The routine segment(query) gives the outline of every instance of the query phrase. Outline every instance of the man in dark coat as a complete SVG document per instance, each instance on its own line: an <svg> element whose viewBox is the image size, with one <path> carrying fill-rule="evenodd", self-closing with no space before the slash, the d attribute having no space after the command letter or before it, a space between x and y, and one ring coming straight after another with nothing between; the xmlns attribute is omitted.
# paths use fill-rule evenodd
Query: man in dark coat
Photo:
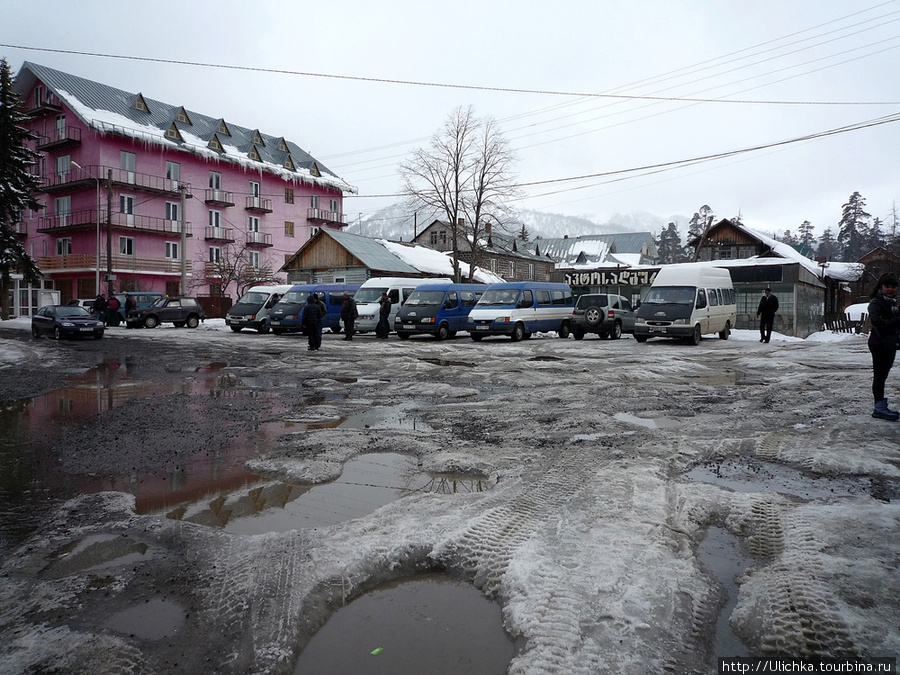
<svg viewBox="0 0 900 675"><path fill-rule="evenodd" d="M379 302L380 306L379 313L379 321L376 328L376 337L386 339L389 337L390 329L389 319L391 311L392 303L386 292L382 292Z"/></svg>
<svg viewBox="0 0 900 675"><path fill-rule="evenodd" d="M358 316L358 312L354 298L346 290L343 294L343 299L340 314L344 329L345 336L343 340L352 340L354 329L355 321Z"/></svg>
<svg viewBox="0 0 900 675"><path fill-rule="evenodd" d="M778 309L779 305L777 297L772 294L770 288L766 288L758 306L757 314L760 318L760 342L769 343L773 326L775 315Z"/></svg>
<svg viewBox="0 0 900 675"><path fill-rule="evenodd" d="M107 302L105 296L102 294L98 294L92 306L92 312L97 319L105 323L107 306Z"/></svg>
<svg viewBox="0 0 900 675"><path fill-rule="evenodd" d="M302 325L306 330L308 338L308 351L314 351L319 350L321 343L321 336L322 320L324 316L324 307L319 302L314 293L309 296L303 311Z"/></svg>

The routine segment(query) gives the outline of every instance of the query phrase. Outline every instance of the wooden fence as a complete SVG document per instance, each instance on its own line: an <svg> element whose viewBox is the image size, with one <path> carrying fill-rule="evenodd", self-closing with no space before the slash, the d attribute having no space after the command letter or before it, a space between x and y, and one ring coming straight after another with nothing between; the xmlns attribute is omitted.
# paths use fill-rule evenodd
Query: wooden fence
<svg viewBox="0 0 900 675"><path fill-rule="evenodd" d="M859 320L852 320L848 314L836 315L825 317L824 324L826 329L833 332L863 334L868 334L870 329L870 324L868 314L862 313Z"/></svg>

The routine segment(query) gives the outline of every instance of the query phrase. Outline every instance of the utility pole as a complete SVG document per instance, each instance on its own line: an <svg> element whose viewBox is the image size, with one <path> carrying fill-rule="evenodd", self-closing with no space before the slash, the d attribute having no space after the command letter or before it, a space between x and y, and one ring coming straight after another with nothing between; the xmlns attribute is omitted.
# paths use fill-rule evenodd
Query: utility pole
<svg viewBox="0 0 900 675"><path fill-rule="evenodd" d="M108 297L113 296L112 271L112 224L111 220L112 206L112 169L109 169L107 179L107 236L106 249L107 265L106 276Z"/></svg>
<svg viewBox="0 0 900 675"><path fill-rule="evenodd" d="M181 239L180 242L181 272L180 291L183 296L187 293L186 288L186 225L185 221L186 195L186 185L181 182L179 186L180 196L180 207L179 211Z"/></svg>

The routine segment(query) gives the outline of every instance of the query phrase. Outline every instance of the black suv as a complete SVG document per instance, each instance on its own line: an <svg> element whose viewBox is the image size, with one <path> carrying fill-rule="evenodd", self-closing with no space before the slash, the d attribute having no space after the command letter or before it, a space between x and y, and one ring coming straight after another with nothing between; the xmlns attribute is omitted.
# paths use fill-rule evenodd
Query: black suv
<svg viewBox="0 0 900 675"><path fill-rule="evenodd" d="M132 328L142 327L153 328L164 322L172 323L176 327L183 327L196 328L200 322L207 318L202 306L196 298L181 296L173 297L160 297L148 307L130 312L126 320L127 327Z"/></svg>
<svg viewBox="0 0 900 675"><path fill-rule="evenodd" d="M587 294L579 296L574 309L571 330L574 338L579 341L588 333L596 333L600 338L619 339L623 333L634 333L635 313L629 301L623 296L612 294Z"/></svg>

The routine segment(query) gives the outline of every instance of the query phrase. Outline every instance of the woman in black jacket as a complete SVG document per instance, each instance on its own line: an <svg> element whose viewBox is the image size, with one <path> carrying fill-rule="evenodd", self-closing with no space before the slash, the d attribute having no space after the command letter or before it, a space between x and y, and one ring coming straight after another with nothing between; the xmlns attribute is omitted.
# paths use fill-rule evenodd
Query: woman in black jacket
<svg viewBox="0 0 900 675"><path fill-rule="evenodd" d="M873 361L873 377L872 390L875 402L872 417L894 421L900 419L900 412L888 408L888 402L885 396L885 383L895 360L900 334L900 309L897 298L898 282L896 275L888 273L881 276L872 292L868 310L871 326L868 345Z"/></svg>

